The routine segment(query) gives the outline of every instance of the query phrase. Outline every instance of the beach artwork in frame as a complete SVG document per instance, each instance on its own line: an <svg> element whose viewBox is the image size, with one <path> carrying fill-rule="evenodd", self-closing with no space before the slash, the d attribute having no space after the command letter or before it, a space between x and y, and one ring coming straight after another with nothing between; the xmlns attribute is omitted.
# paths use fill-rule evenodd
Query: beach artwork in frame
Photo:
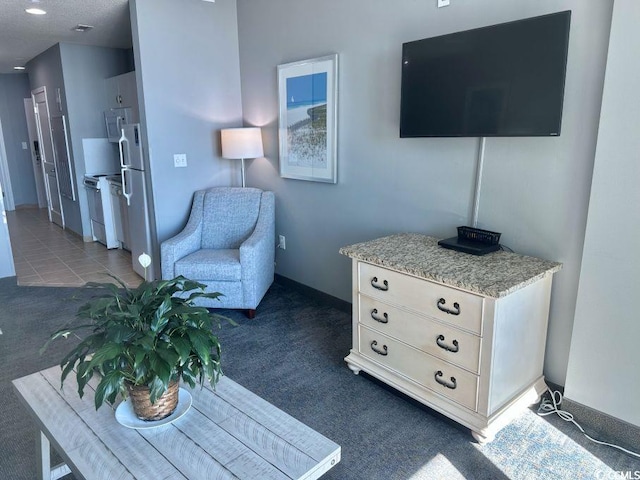
<svg viewBox="0 0 640 480"><path fill-rule="evenodd" d="M338 54L332 54L327 56L285 64L278 66L279 112L279 160L281 177L286 178L331 183L337 183L337 82Z"/></svg>

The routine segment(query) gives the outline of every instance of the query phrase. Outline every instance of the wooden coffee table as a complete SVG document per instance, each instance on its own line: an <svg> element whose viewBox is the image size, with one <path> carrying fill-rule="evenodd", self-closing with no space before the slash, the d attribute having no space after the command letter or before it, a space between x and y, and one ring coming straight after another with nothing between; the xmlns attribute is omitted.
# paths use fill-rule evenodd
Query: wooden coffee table
<svg viewBox="0 0 640 480"><path fill-rule="evenodd" d="M208 387L188 389L194 402L188 412L173 423L149 429L133 429L122 426L115 419L114 410L106 404L96 412L94 405L93 389L85 388L85 398L79 399L74 377L70 375L65 382L64 391L60 390L60 367L53 367L13 381L18 396L32 415L41 431L37 439L39 452L38 473L41 479L59 478L71 471L78 479L222 479L317 479L340 461L341 447L317 432L226 377L222 378L214 391ZM67 464L50 468L50 443Z"/></svg>

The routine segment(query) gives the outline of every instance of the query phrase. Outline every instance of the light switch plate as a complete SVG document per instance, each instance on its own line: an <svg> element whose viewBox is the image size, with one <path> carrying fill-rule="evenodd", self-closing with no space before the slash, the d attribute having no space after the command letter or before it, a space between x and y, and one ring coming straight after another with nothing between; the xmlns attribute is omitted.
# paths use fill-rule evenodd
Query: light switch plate
<svg viewBox="0 0 640 480"><path fill-rule="evenodd" d="M437 0L437 7L440 8L444 7L449 6L450 2L450 0Z"/></svg>
<svg viewBox="0 0 640 480"><path fill-rule="evenodd" d="M174 167L178 168L181 167L187 167L187 158L186 154L174 154Z"/></svg>
<svg viewBox="0 0 640 480"><path fill-rule="evenodd" d="M28 148L28 143L26 142L22 142L22 148L23 150L27 150Z"/></svg>

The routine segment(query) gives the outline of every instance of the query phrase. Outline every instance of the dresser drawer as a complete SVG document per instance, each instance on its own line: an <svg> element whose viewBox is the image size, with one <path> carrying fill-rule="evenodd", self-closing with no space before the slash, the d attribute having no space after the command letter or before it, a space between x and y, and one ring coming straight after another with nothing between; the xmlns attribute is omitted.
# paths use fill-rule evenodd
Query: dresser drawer
<svg viewBox="0 0 640 480"><path fill-rule="evenodd" d="M454 326L468 330L479 335L482 333L482 314L484 298L479 296L400 273L365 263L358 262L358 291L366 295L390 303L403 306L407 308L438 319Z"/></svg>
<svg viewBox="0 0 640 480"><path fill-rule="evenodd" d="M363 295L359 295L359 322L364 325L416 348L475 373L479 373L479 363L481 338L475 335L416 314L411 313Z"/></svg>
<svg viewBox="0 0 640 480"><path fill-rule="evenodd" d="M359 324L359 351L362 355L399 373L439 394L444 396L474 411L477 407L477 391L478 377L461 369L364 326Z"/></svg>

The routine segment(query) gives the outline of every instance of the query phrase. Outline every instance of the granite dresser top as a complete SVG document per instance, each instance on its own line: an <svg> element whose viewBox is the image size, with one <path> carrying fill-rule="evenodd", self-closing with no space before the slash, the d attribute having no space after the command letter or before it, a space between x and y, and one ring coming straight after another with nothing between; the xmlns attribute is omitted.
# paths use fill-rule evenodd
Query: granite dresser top
<svg viewBox="0 0 640 480"><path fill-rule="evenodd" d="M558 272L563 264L504 251L498 251L481 256L477 256L440 247L437 238L415 233L402 233L344 247L339 252L354 259L381 266L468 291L487 297L500 298L539 280L546 275Z"/></svg>

